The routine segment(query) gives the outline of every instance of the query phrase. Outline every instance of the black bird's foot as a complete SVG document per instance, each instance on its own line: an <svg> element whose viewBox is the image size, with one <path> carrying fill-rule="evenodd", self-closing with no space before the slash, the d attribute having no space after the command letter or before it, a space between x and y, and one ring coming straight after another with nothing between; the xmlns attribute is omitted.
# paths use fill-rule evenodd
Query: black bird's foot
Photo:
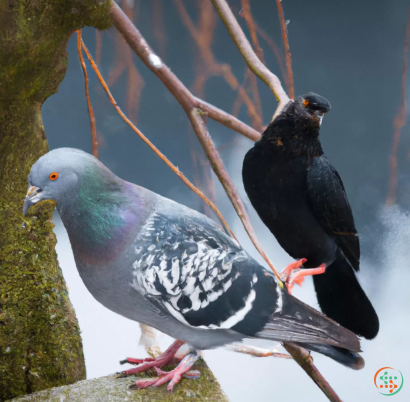
<svg viewBox="0 0 410 402"><path fill-rule="evenodd" d="M302 265L308 261L304 258L291 264L290 264L282 271L280 275L283 282L286 284L289 294L291 294L294 284L297 283L300 287L304 281L304 277L308 276L321 274L325 272L326 268L326 264L321 264L318 268L308 269L301 269Z"/></svg>
<svg viewBox="0 0 410 402"><path fill-rule="evenodd" d="M173 392L173 388L181 379L183 377L191 379L195 379L200 376L200 372L196 370L189 371L190 369L196 361L200 355L194 352L189 354L185 356L176 368L168 372L163 371L159 368L155 367L158 377L149 379L145 379L137 380L135 383L136 388L141 389L151 387L155 388L167 382L169 382L167 387L168 391Z"/></svg>
<svg viewBox="0 0 410 402"><path fill-rule="evenodd" d="M120 361L121 364L129 363L130 364L139 365L136 367L119 373L119 377L125 377L131 375L140 373L145 371L151 368L159 368L164 366L170 363L174 358L180 348L183 344L185 343L177 339L167 350L155 359L153 358L138 359L130 358Z"/></svg>

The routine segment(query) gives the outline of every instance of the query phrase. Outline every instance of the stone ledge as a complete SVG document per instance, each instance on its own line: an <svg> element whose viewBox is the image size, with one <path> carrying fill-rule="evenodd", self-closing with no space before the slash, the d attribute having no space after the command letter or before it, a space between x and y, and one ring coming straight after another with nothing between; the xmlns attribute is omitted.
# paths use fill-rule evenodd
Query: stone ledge
<svg viewBox="0 0 410 402"><path fill-rule="evenodd" d="M125 378L117 378L116 374L95 379L80 381L71 385L53 388L13 399L13 402L99 402L107 401L114 402L126 401L151 402L165 401L170 402L202 401L213 402L229 402L216 379L204 361L201 358L192 368L201 371L201 378L194 380L182 379L180 383L175 386L172 394L168 392L165 385L159 387L155 389L151 388L143 390L133 390L129 389L136 379L146 378L148 376L142 375Z"/></svg>

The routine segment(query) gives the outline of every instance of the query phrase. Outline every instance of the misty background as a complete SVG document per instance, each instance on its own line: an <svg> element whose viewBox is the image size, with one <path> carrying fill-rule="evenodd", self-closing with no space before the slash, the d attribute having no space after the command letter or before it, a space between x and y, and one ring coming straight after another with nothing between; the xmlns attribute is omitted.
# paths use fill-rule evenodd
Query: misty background
<svg viewBox="0 0 410 402"><path fill-rule="evenodd" d="M389 366L400 370L407 381L410 376L408 341L410 333L409 311L410 181L410 140L408 124L402 130L398 155L399 173L397 206L385 208L394 118L400 105L405 33L410 3L403 0L374 0L370 2L313 0L283 0L283 5L288 26L296 95L312 91L326 97L333 107L321 126L321 140L325 153L342 177L354 214L361 241L362 258L359 279L379 314L381 328L376 340L361 342L366 365L362 371L352 371L320 355L313 354L315 364L343 400L374 401L381 398L373 382L374 373L382 367ZM67 235L61 222L55 213L58 257L82 331L88 378L93 378L125 369L117 362L126 357L144 357L146 352L138 344L140 333L138 324L112 313L93 299L78 276ZM100 87L89 65L91 95L100 141L99 159L119 176L192 208L204 211L203 204L139 138L119 117ZM270 358L254 358L219 349L205 352L205 358L231 401L326 401L325 396L293 361ZM138 127L192 182L196 178L191 149L200 155L201 149L193 135L183 110L162 84L135 56L134 62L144 82L139 103L132 116ZM125 2L134 7L134 22L150 44L185 85L191 87L204 65L195 42L189 34L172 0L141 0ZM66 146L91 151L90 128L84 89L84 80L73 35L68 45L69 68L58 93L50 98L43 107L43 119L50 149ZM260 221L245 194L241 179L242 159L253 142L209 119L209 129L227 168L242 196L259 239L275 267L280 270L292 261ZM246 70L244 61L215 12L216 21L212 49L217 62L229 63L241 84ZM280 27L275 1L251 1L253 18L283 50ZM252 256L265 265L248 239L224 191L212 172L218 206L243 246ZM221 77L211 77L204 86L204 99L231 113L237 95ZM106 80L123 60L119 57L117 32L112 29L101 34L102 43L100 69ZM136 99L129 91L129 74L126 68L110 89L123 111ZM269 122L277 103L269 89L259 82L264 124ZM301 288L295 286L294 295L317 309L312 282L309 278ZM277 61L268 45L259 37L268 67L282 79ZM83 29L83 39L92 53L96 55L96 33L94 29ZM192 19L198 21L198 7L202 0L191 0L184 3ZM240 0L228 0L245 32L249 36L244 19L239 16L241 8ZM161 7L166 43L158 39L158 17L154 7ZM395 397L396 401L410 401L410 392L408 384ZM250 125L248 114L243 105L238 117ZM163 335L161 345L164 350L172 340ZM201 163L198 174L210 167L207 163Z"/></svg>

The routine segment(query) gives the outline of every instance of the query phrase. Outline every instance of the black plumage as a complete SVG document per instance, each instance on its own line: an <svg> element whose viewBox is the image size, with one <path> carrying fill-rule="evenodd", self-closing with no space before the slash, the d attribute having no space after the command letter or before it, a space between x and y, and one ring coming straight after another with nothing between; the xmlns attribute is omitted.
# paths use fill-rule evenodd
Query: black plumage
<svg viewBox="0 0 410 402"><path fill-rule="evenodd" d="M320 307L325 314L360 336L371 339L377 335L379 328L378 317L372 305L360 285L354 271L359 271L360 246L351 208L340 176L323 153L319 138L319 129L323 115L330 110L330 104L326 99L313 93L309 93L288 104L281 113L267 128L261 138L245 156L243 167L243 182L250 201L262 220L274 235L282 247L295 259L307 258L304 268L314 268L325 262L327 269L325 273L314 277L314 283Z"/></svg>

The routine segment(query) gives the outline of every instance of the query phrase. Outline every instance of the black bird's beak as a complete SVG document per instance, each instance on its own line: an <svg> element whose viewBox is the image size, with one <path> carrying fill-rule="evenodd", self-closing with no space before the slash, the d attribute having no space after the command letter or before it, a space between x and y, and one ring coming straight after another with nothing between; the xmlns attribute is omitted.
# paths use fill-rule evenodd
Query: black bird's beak
<svg viewBox="0 0 410 402"><path fill-rule="evenodd" d="M325 114L325 112L318 110L316 111L315 112L315 117L317 118L319 122L319 126L321 125L323 118Z"/></svg>
<svg viewBox="0 0 410 402"><path fill-rule="evenodd" d="M43 191L39 188L35 186L30 186L27 193L24 203L23 210L23 214L25 217L30 207L40 201L41 199L40 193Z"/></svg>

